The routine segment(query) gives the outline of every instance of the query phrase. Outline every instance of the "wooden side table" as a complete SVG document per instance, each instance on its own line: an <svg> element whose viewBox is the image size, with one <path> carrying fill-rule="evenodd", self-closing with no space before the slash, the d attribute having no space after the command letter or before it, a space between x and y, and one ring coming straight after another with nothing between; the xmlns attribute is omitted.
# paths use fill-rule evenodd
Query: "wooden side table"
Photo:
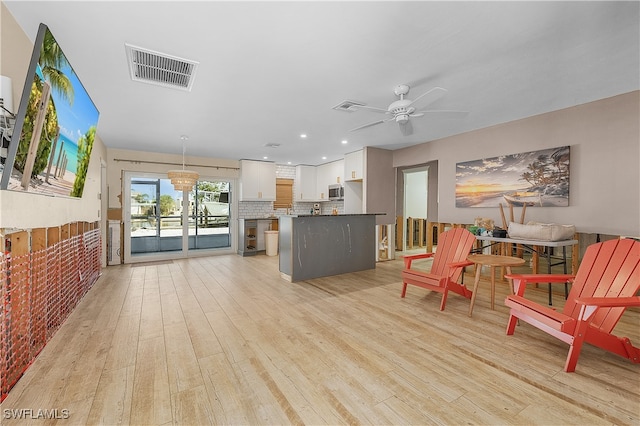
<svg viewBox="0 0 640 426"><path fill-rule="evenodd" d="M482 266L489 266L491 273L491 309L494 310L495 286L495 267L505 267L507 274L511 274L511 266L521 266L525 264L525 260L520 258L509 256L482 254L468 255L468 260L476 264L476 271L472 297L471 298L468 316L471 317L474 305L481 273ZM510 281L511 294L513 294L513 285Z"/></svg>

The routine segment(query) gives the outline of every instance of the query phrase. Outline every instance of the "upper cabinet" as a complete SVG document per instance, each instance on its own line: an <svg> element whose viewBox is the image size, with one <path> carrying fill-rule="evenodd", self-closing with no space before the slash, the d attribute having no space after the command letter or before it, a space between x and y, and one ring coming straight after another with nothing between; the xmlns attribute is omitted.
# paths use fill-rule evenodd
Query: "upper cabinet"
<svg viewBox="0 0 640 426"><path fill-rule="evenodd" d="M315 166L303 165L298 165L296 168L296 185L294 197L294 201L318 201L317 190L317 169Z"/></svg>
<svg viewBox="0 0 640 426"><path fill-rule="evenodd" d="M347 154L344 159L344 181L361 181L364 176L364 161L363 150L359 150L354 152Z"/></svg>
<svg viewBox="0 0 640 426"><path fill-rule="evenodd" d="M276 165L272 162L268 162L248 160L240 160L240 169L239 201L276 201Z"/></svg>
<svg viewBox="0 0 640 426"><path fill-rule="evenodd" d="M344 160L338 160L329 163L323 164L317 167L317 196L320 201L328 201L328 189L329 185L338 184L343 184L344 164Z"/></svg>
<svg viewBox="0 0 640 426"><path fill-rule="evenodd" d="M342 159L328 164L329 168L329 184L344 184L344 160Z"/></svg>

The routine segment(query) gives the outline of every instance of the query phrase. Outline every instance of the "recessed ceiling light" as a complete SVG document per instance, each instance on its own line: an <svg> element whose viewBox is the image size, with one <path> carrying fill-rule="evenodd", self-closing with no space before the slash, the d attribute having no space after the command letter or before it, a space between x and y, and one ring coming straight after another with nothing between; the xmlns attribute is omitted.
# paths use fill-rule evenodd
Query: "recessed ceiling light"
<svg viewBox="0 0 640 426"><path fill-rule="evenodd" d="M301 139L302 138L306 138L307 136L307 135L303 133L304 134L300 134Z"/></svg>
<svg viewBox="0 0 640 426"><path fill-rule="evenodd" d="M265 160L269 158L266 156L264 156L263 159L265 159Z"/></svg>
<svg viewBox="0 0 640 426"><path fill-rule="evenodd" d="M349 142L346 140L342 140L341 142L342 144L346 144Z"/></svg>
<svg viewBox="0 0 640 426"><path fill-rule="evenodd" d="M323 156L322 159L325 160L328 158L325 156Z"/></svg>
<svg viewBox="0 0 640 426"><path fill-rule="evenodd" d="M291 165L291 161L288 161L287 164L290 165Z"/></svg>

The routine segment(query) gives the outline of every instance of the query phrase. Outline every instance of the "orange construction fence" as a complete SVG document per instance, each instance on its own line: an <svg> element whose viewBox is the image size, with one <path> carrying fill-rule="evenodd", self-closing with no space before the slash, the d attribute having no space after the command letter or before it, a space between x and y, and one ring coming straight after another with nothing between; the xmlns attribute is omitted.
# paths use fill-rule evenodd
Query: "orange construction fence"
<svg viewBox="0 0 640 426"><path fill-rule="evenodd" d="M4 400L11 389L98 278L101 271L101 234L97 223L78 222L57 227L12 233L4 237L5 251L0 257L0 278L2 285L0 296L1 305L0 314L0 401Z"/></svg>

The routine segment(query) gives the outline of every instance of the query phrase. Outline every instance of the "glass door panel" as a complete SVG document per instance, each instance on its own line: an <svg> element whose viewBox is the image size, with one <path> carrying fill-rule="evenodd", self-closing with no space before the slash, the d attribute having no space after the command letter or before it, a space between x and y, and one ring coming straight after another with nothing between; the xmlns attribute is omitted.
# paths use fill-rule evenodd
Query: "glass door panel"
<svg viewBox="0 0 640 426"><path fill-rule="evenodd" d="M194 189L189 193L190 206L188 222L189 250L220 248L229 248L231 244L230 223L230 208L229 189L230 185L228 181L212 181L200 180Z"/></svg>
<svg viewBox="0 0 640 426"><path fill-rule="evenodd" d="M130 224L131 246L131 254L140 253L155 252L159 251L160 225L158 218L157 203L159 191L158 180L132 180L131 185L130 198Z"/></svg>
<svg viewBox="0 0 640 426"><path fill-rule="evenodd" d="M183 224L181 207L182 193L174 191L169 179L145 178L136 178L131 180L131 235L131 254L153 253L169 251L182 251L182 228Z"/></svg>

